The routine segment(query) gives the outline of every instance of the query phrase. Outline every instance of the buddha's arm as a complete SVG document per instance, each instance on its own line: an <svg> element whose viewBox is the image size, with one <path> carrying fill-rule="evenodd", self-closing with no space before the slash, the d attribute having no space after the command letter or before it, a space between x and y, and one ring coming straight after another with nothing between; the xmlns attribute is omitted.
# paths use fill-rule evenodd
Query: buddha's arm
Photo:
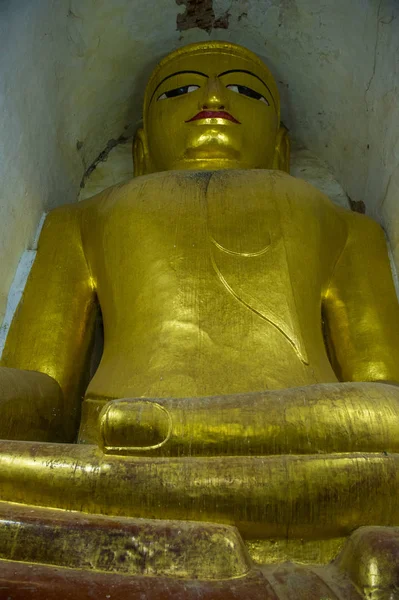
<svg viewBox="0 0 399 600"><path fill-rule="evenodd" d="M20 370L19 375L6 373L7 369L0 370L0 410L14 426L14 432L9 437L20 438L27 429L26 423L33 419L30 439L61 437L55 421L53 431L46 432L50 418L43 417L50 411L57 412L60 408L60 394L62 390L62 418L63 440L72 441L76 431L86 374L95 316L95 291L84 255L80 233L78 207L64 207L51 212L45 222L39 242L38 252L23 295L10 328L0 366ZM42 434L37 433L36 421L42 422ZM39 372L36 378L25 371ZM4 434L0 421L0 437ZM26 422L21 422L24 414Z"/></svg>
<svg viewBox="0 0 399 600"><path fill-rule="evenodd" d="M376 381L399 382L399 307L392 278L385 237L381 227L369 218L359 215L349 214L347 242L337 262L324 299L324 312L327 343L332 364L339 379L343 381Z"/></svg>

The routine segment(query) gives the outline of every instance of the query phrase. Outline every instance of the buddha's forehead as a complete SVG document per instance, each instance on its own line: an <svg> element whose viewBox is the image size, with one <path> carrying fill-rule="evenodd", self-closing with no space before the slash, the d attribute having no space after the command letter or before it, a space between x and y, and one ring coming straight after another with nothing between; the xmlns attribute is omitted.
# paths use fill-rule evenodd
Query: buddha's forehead
<svg viewBox="0 0 399 600"><path fill-rule="evenodd" d="M157 85L166 77L182 71L197 71L205 74L209 76L216 76L230 70L241 70L253 72L259 77L268 78L271 73L249 57L242 56L215 49L217 50L207 50L194 52L189 54L177 55L161 67L154 76L153 82Z"/></svg>

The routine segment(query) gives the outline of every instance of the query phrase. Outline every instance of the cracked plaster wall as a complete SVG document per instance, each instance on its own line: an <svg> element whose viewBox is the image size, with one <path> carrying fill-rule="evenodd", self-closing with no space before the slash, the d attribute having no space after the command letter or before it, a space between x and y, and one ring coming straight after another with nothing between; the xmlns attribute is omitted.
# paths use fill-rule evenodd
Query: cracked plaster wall
<svg viewBox="0 0 399 600"><path fill-rule="evenodd" d="M284 121L294 136L330 165L338 179L353 201L364 201L369 214L382 221L390 236L395 257L399 265L398 195L399 191L398 93L399 73L399 3L394 0L224 0L206 1L212 17L206 29L177 26L191 1L159 0L49 0L23 1L0 0L0 323L4 312L8 290L21 253L31 245L41 214L54 206L76 200L82 175L111 139L133 132L139 121L144 83L151 69L160 57L182 44L211 38L230 40L247 46L267 61L276 75L282 93Z"/></svg>

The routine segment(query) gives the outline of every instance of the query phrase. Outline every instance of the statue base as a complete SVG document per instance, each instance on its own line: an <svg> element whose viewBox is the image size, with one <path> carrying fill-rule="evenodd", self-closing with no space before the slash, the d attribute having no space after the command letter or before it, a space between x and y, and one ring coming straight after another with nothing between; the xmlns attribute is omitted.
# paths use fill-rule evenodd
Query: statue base
<svg viewBox="0 0 399 600"><path fill-rule="evenodd" d="M16 600L57 600L61 599L89 600L162 600L230 600L244 599L259 600L359 600L365 598L391 599L399 596L399 527L361 527L350 536L333 562L327 565L306 565L287 562L276 564L257 564L250 556L236 527L211 523L108 517L77 512L26 506L1 502L0 511L0 598Z"/></svg>

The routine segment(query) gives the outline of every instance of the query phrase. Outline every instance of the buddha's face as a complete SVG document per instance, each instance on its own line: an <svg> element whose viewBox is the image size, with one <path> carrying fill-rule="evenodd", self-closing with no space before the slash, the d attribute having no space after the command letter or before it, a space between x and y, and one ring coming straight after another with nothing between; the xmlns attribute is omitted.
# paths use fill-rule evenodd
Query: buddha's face
<svg viewBox="0 0 399 600"><path fill-rule="evenodd" d="M147 167L141 172L153 172L176 169L268 168L272 168L276 145L276 138L279 126L276 102L267 84L265 72L259 64L246 57L211 49L206 51L189 53L177 56L160 69L151 88L151 94L147 99L144 128Z"/></svg>

